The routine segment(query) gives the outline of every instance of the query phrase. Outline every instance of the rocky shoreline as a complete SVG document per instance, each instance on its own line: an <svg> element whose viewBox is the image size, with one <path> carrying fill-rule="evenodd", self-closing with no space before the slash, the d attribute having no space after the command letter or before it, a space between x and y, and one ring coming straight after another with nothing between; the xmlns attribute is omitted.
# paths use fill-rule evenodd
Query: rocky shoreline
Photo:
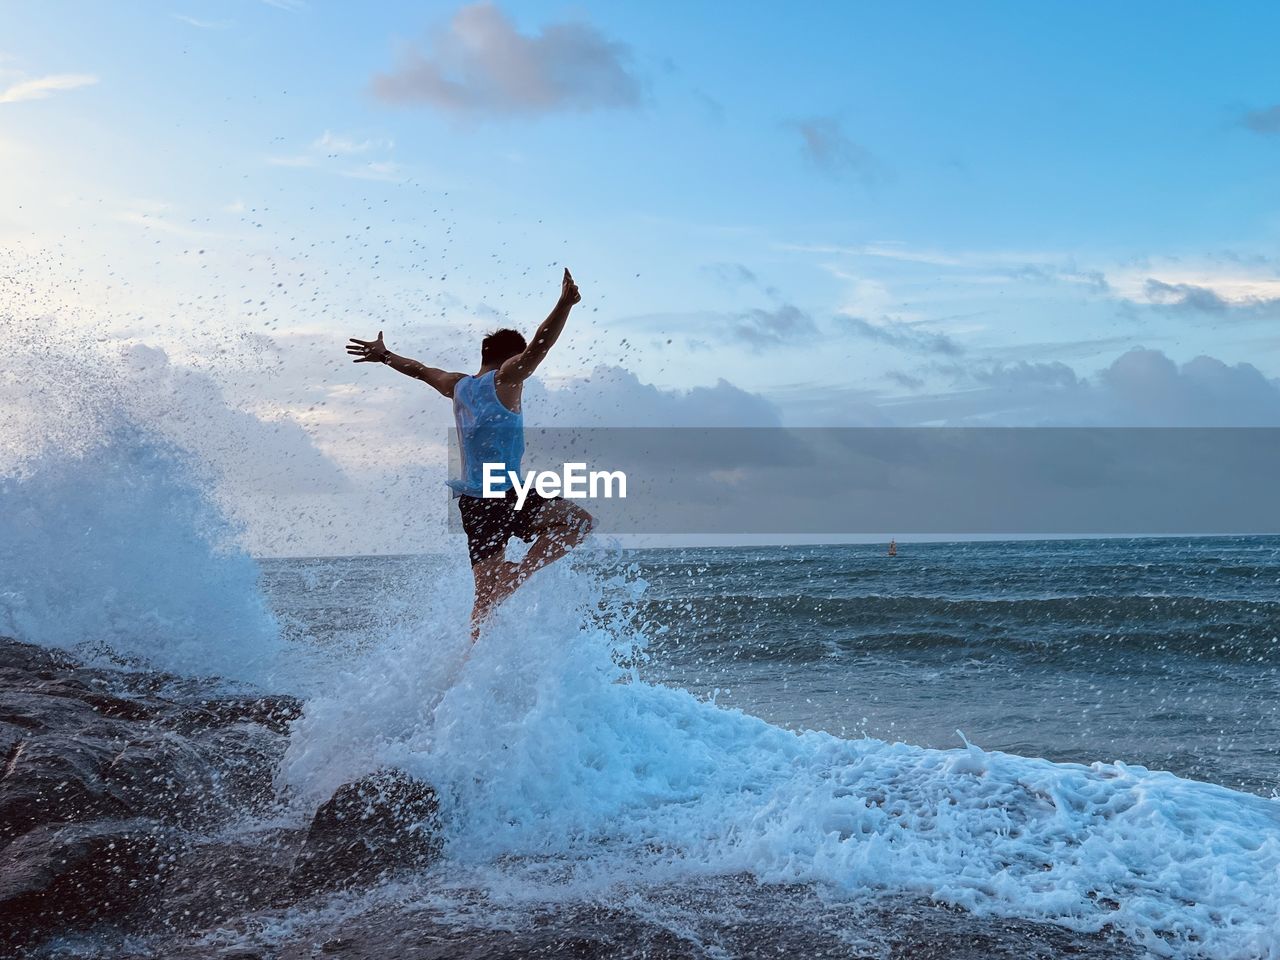
<svg viewBox="0 0 1280 960"><path fill-rule="evenodd" d="M671 891L686 912L706 897L705 923L680 933L620 905L563 905L530 911L518 925L463 923L422 898L392 893L329 923L300 923L270 937L254 934L293 911L315 911L336 896L412 885L441 855L432 787L391 770L345 786L309 818L281 818L272 778L302 704L290 697L231 695L213 682L86 665L69 654L0 639L0 957L107 957L245 960L322 956L352 958L697 957L742 956L973 958L1134 957L1140 952L1115 937L1077 935L1043 923L985 920L914 899L869 906L832 905L808 888L763 887L748 878L726 878L705 889ZM482 914L486 894L473 892Z"/></svg>

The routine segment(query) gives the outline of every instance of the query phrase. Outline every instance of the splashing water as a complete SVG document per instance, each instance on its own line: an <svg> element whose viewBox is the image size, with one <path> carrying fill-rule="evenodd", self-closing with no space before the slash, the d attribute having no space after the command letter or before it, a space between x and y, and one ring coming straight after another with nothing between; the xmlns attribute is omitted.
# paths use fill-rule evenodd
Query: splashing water
<svg viewBox="0 0 1280 960"><path fill-rule="evenodd" d="M419 635L403 637L311 701L296 727L279 779L301 795L318 799L345 777L392 764L435 783L444 798L449 863L487 872L490 899L534 903L746 872L764 882L814 882L844 895L919 893L978 913L1048 920L1082 931L1118 928L1157 956L1280 957L1280 803L1126 764L1064 764L965 747L946 751L785 730L675 689L646 683L636 665L644 640L626 625L624 606L644 585L553 568L540 575L498 613L486 635L465 660L456 611Z"/></svg>
<svg viewBox="0 0 1280 960"><path fill-rule="evenodd" d="M277 678L279 635L275 619L258 588L258 568L252 559L233 544L235 529L220 512L178 448L140 431L117 430L77 452L46 452L21 475L0 480L0 632L49 647L105 648L116 655L143 660L157 668L185 674L208 674L269 684Z"/></svg>
<svg viewBox="0 0 1280 960"><path fill-rule="evenodd" d="M234 428L244 416L229 408L209 378L170 364L164 351L140 344L108 350L65 323L50 322L39 334L20 341L0 359L0 394L7 416L0 428L0 633L45 646L67 648L181 674L209 675L293 690L298 671L284 659L279 625L260 589L258 565L240 545L242 530L218 499L219 469L197 452L211 433L222 447L234 446Z"/></svg>

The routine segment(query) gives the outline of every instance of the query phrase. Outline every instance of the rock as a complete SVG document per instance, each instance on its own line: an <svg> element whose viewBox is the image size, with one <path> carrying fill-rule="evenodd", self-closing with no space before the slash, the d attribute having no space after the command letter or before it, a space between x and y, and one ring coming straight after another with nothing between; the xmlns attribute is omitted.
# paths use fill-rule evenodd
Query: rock
<svg viewBox="0 0 1280 960"><path fill-rule="evenodd" d="M0 847L41 825L148 817L165 824L191 829L210 826L229 816L260 810L274 802L271 774L284 748L287 725L301 710L293 698L230 696L218 692L215 681L182 680L164 675L85 667L69 655L0 637L0 825Z"/></svg>
<svg viewBox="0 0 1280 960"><path fill-rule="evenodd" d="M31 940L44 933L84 927L105 919L115 922L140 905L143 897L161 882L180 843L175 832L145 819L57 825L47 824L30 831L8 845L0 862L0 919L0 943L15 944Z"/></svg>
<svg viewBox="0 0 1280 960"><path fill-rule="evenodd" d="M288 890L289 871L303 831L281 836L270 848L226 845L221 856L207 845L199 857L190 854L198 836L275 805L272 776L285 747L288 723L300 713L300 703L288 697L228 695L215 680L182 679L163 674L88 667L68 654L0 637L0 943L29 943L49 934L90 927L100 931L122 923L166 926L172 911L158 880L186 881L175 898L183 904L179 916L226 914L271 885Z"/></svg>
<svg viewBox="0 0 1280 960"><path fill-rule="evenodd" d="M259 827L232 835L197 839L166 878L162 901L147 927L170 935L234 920L263 908L283 908L299 900L299 893L289 882L291 868L302 843L306 831L284 827Z"/></svg>
<svg viewBox="0 0 1280 960"><path fill-rule="evenodd" d="M292 698L276 696L254 698L244 697L226 697L211 701L205 701L204 706L216 725L223 725L234 722L246 722L263 726L276 733L287 734L290 724L302 714L301 704Z"/></svg>
<svg viewBox="0 0 1280 960"><path fill-rule="evenodd" d="M202 744L177 735L159 733L123 743L100 774L113 794L134 816L150 816L167 823L193 828L216 821L219 782L212 752Z"/></svg>
<svg viewBox="0 0 1280 960"><path fill-rule="evenodd" d="M72 656L62 651L20 642L9 638L0 638L0 642L4 645L3 667L0 667L0 672L9 671L26 676L40 676L44 678L51 678L76 668L79 664Z"/></svg>
<svg viewBox="0 0 1280 960"><path fill-rule="evenodd" d="M47 729L21 739L10 750L0 783L0 845L44 824L128 817L128 806L113 793L101 774L110 763L114 751L100 740Z"/></svg>
<svg viewBox="0 0 1280 960"><path fill-rule="evenodd" d="M438 802L433 787L399 770L382 771L341 787L316 812L303 847L296 859L291 880L296 889L309 891L339 888L375 880L389 872L424 865L439 855Z"/></svg>

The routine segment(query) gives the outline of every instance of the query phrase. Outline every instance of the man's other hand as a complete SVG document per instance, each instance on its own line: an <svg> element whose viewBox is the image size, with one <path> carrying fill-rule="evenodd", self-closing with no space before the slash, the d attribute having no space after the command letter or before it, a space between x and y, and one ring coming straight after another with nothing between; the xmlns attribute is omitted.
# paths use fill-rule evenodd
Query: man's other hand
<svg viewBox="0 0 1280 960"><path fill-rule="evenodd" d="M578 304L581 300L581 295L568 269L566 267L562 283L561 302L571 305Z"/></svg>
<svg viewBox="0 0 1280 960"><path fill-rule="evenodd" d="M352 361L356 363L365 362L384 362L389 352L383 341L383 334L380 330L377 337L374 341L364 341L352 337L346 347L348 354L356 358Z"/></svg>

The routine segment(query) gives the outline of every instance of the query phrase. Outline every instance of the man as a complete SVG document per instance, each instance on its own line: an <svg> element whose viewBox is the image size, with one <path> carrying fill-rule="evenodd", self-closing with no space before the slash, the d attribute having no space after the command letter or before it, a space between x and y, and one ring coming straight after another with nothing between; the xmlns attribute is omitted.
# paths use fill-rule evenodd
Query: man
<svg viewBox="0 0 1280 960"><path fill-rule="evenodd" d="M592 517L585 510L560 498L542 498L531 488L521 510L516 509L516 493L507 479L493 486L506 491L503 498L484 498L484 463L503 463L502 477L509 471L519 472L524 449L522 395L523 382L536 370L560 335L571 310L582 298L569 271L565 268L560 298L529 344L517 330L500 329L483 338L480 369L473 375L444 371L392 353L384 345L382 331L374 342L351 338L346 350L357 362L378 362L423 381L453 402L463 463L462 479L449 482L457 497L475 581L475 601L471 619L473 641L488 613L540 568L558 559L583 541L592 528ZM505 548L512 535L533 544L519 563L505 560Z"/></svg>

